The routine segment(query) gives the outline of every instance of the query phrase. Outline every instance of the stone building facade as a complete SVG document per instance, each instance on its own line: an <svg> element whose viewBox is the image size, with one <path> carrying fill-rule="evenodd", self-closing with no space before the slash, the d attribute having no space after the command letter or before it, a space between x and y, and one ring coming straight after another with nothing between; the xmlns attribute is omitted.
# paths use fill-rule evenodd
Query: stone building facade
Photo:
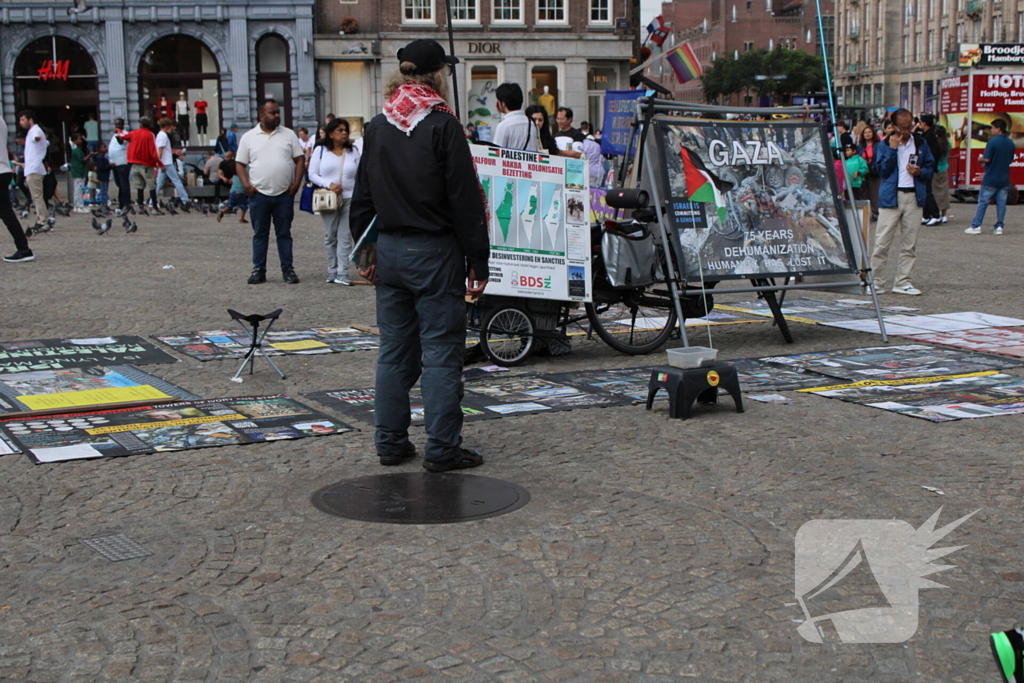
<svg viewBox="0 0 1024 683"><path fill-rule="evenodd" d="M1024 43L1024 0L836 0L837 16L837 36L844 43L836 52L836 89L845 107L883 117L886 107L904 107L916 112L937 112L941 79L958 65L960 43Z"/></svg>
<svg viewBox="0 0 1024 683"><path fill-rule="evenodd" d="M605 90L627 89L633 31L622 25L627 9L625 0L451 0L456 55L463 61L456 69L463 119L476 124L485 138L500 118L493 104L493 89L506 80L522 85L528 104L541 101L546 86L551 99L542 100L552 106L568 106L574 110L576 124L589 119L599 128ZM448 49L444 0L320 0L315 44L317 86L321 116L330 112L349 120L356 135L364 123L381 111L383 83L398 68L396 50L416 38L435 38Z"/></svg>
<svg viewBox="0 0 1024 683"><path fill-rule="evenodd" d="M0 43L5 49L0 61L0 98L5 119L13 132L18 110L32 108L42 123L54 130L83 124L91 113L98 118L102 138L110 135L114 118L123 117L134 123L142 114L158 114L161 94L174 105L182 92L189 105L190 145L209 145L222 128L236 122L242 130L255 124L257 102L269 94L280 99L286 126L314 125L316 116L313 74L313 0L275 0L267 3L250 0L192 0L184 4L143 2L139 0L89 0L86 11L73 15L69 3L40 2L36 0L6 0L0 7ZM199 133L193 101L207 101L208 132Z"/></svg>

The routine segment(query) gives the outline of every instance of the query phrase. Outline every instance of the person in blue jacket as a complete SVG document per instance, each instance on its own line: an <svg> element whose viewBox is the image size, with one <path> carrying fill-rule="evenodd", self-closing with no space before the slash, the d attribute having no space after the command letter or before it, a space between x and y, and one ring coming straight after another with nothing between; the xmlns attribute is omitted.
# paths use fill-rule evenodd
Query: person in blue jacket
<svg viewBox="0 0 1024 683"><path fill-rule="evenodd" d="M1003 235L1004 224L1010 180L1010 168L1015 156L1015 144L1007 134L1007 123L1002 119L994 119L990 127L991 136L982 155L977 161L986 168L979 193L976 214L970 227L964 230L965 234L981 234L981 228L988 206L994 197L996 202L997 216L994 232L995 235Z"/></svg>
<svg viewBox="0 0 1024 683"><path fill-rule="evenodd" d="M879 216L876 230L875 245L871 260L875 287L881 292L886 286L885 274L887 257L890 247L899 235L899 248L893 294L920 295L921 291L913 286L911 276L916 260L916 244L928 187L935 170L935 160L923 137L913 132L913 116L907 109L898 109L892 115L891 119L895 129L882 143L876 146L875 170L881 178L879 190Z"/></svg>

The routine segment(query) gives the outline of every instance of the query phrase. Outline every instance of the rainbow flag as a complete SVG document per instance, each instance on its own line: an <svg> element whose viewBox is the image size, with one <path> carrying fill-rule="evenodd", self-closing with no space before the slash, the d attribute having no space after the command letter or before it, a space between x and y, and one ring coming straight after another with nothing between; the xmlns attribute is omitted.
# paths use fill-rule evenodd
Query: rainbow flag
<svg viewBox="0 0 1024 683"><path fill-rule="evenodd" d="M691 80L698 78L702 75L703 71L700 63L689 44L685 43L669 53L666 59L671 66L679 82L683 84Z"/></svg>
<svg viewBox="0 0 1024 683"><path fill-rule="evenodd" d="M710 204L715 207L716 212L720 221L724 222L727 214L726 203L722 193L732 189L732 183L722 180L709 171L699 156L685 147L681 146L680 151L688 198L692 201Z"/></svg>

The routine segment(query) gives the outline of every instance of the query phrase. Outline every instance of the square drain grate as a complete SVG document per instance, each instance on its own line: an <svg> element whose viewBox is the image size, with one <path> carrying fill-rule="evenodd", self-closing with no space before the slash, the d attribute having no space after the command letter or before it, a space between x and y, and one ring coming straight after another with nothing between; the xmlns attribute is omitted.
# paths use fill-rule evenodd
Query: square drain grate
<svg viewBox="0 0 1024 683"><path fill-rule="evenodd" d="M107 535L79 540L81 543L112 561L121 561L149 556L153 554L143 546L121 533Z"/></svg>

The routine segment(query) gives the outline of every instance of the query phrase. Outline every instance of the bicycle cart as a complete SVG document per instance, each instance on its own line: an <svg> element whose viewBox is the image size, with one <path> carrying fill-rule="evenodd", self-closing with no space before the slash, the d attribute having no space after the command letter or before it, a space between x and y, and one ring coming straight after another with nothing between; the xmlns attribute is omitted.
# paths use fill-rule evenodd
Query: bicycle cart
<svg viewBox="0 0 1024 683"><path fill-rule="evenodd" d="M662 276L664 260L662 250L655 243L645 220L646 214L639 210L632 219L591 224L592 302L564 301L486 294L468 307L469 328L479 332L480 349L491 362L508 367L520 365L539 350L553 356L563 355L571 350L570 326L577 325L590 336L594 334L616 351L631 355L648 354L663 347L676 331L677 314ZM701 317L714 308L713 298L684 297L684 316ZM654 259L645 258L647 248L653 248ZM615 262L609 271L608 261Z"/></svg>
<svg viewBox="0 0 1024 683"><path fill-rule="evenodd" d="M485 294L476 302L469 306L469 325L471 330L478 330L481 350L492 363L508 367L520 365L540 349L552 355L563 355L572 349L565 328L586 317L573 312L579 310L579 303Z"/></svg>

